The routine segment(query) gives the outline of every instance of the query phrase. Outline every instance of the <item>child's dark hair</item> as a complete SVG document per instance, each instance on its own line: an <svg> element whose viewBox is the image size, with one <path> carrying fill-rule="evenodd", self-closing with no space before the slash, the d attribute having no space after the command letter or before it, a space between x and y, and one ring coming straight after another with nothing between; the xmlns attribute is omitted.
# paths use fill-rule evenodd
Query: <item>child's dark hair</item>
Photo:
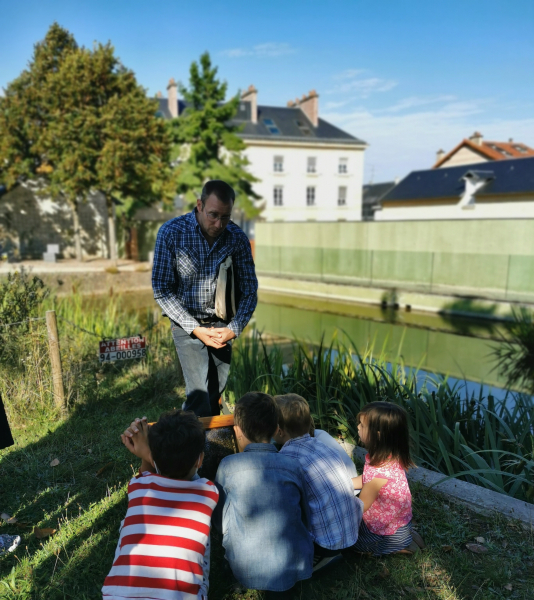
<svg viewBox="0 0 534 600"><path fill-rule="evenodd" d="M311 431L313 423L308 403L302 396L292 393L288 394L275 396L274 398L279 410L279 424L281 428L288 433L291 438L303 436Z"/></svg>
<svg viewBox="0 0 534 600"><path fill-rule="evenodd" d="M193 412L177 410L162 414L157 422L149 428L148 441L152 457L162 475L176 479L182 479L186 477L204 449L205 443L205 431L202 424Z"/></svg>
<svg viewBox="0 0 534 600"><path fill-rule="evenodd" d="M401 407L391 402L377 401L366 405L356 418L359 425L361 417L365 417L365 423L367 427L367 440L366 447L369 453L370 466L377 466L390 460L395 460L405 469L415 466L410 455L410 441L407 412Z"/></svg>
<svg viewBox="0 0 534 600"><path fill-rule="evenodd" d="M261 443L271 439L277 429L279 420L279 412L276 404L274 400L270 395L259 392L249 392L240 398L235 406L234 419L235 424L240 427L246 437L253 443Z"/></svg>

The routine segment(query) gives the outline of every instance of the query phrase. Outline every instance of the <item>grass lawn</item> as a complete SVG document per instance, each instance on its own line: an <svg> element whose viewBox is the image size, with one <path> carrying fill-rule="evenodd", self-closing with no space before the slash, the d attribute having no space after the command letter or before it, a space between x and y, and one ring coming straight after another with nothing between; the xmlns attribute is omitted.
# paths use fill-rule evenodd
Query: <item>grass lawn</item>
<svg viewBox="0 0 534 600"><path fill-rule="evenodd" d="M183 391L178 385L173 364L167 364L151 375L140 365L106 366L106 368L85 375L91 401L77 402L67 418L47 417L17 418L13 432L17 445L0 452L0 511L18 518L17 524L1 523L0 533L16 533L22 536L21 546L13 553L0 557L0 597L21 600L101 599L100 589L111 564L118 536L118 528L126 509L126 485L138 465L120 443L119 434L134 417L144 415L155 421L162 411L182 405ZM428 598L445 599L534 598L534 532L526 532L514 523L498 517L485 518L447 502L444 497L417 486L413 491L415 521L428 546L416 557L365 558L345 551L343 561L326 573L297 585L294 597L309 600L373 598ZM222 571L223 553L219 537L213 540L210 600L261 599L260 592L228 593ZM478 554L465 548L481 536L486 553ZM34 527L56 529L55 533L41 540L35 536ZM49 463L57 458L60 464L52 468Z"/></svg>

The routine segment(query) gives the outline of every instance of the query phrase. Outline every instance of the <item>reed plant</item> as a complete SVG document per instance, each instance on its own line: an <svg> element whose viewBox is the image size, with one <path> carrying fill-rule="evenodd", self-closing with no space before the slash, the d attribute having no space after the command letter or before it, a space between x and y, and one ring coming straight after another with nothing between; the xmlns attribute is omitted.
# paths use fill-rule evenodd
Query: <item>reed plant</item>
<svg viewBox="0 0 534 600"><path fill-rule="evenodd" d="M388 357L383 349L375 356L373 345L360 354L349 339L341 340L336 338L328 345L322 343L317 346L294 342L292 361L285 365L280 349L275 345L269 346L258 333L239 340L235 347L234 358L228 385L228 396L230 401L253 389L273 394L294 392L304 396L308 401L318 426L357 443L357 415L365 404L379 400L395 402L405 408L410 418L413 453L418 465L443 473L447 477L456 477L528 501L534 501L534 440L533 436L534 404L531 396L511 393L505 401L497 401L491 396L469 396L461 382L451 386L446 378L434 375L419 376L417 369L406 369L399 352L396 357Z"/></svg>

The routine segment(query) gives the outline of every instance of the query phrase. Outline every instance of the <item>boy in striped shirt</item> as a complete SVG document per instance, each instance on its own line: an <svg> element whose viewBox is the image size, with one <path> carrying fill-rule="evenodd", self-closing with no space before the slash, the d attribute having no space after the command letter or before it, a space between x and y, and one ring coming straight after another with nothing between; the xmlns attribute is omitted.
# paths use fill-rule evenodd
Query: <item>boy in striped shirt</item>
<svg viewBox="0 0 534 600"><path fill-rule="evenodd" d="M125 446L135 455L142 459L140 473L131 480L128 487L128 509L121 527L119 540L112 568L105 580L102 590L104 600L146 599L163 600L207 600L209 565L209 540L211 517L220 495L212 482L197 477L197 469L201 466L204 455L205 431L194 413L177 410L161 416L158 422L149 428L145 419L135 421L121 437Z"/></svg>

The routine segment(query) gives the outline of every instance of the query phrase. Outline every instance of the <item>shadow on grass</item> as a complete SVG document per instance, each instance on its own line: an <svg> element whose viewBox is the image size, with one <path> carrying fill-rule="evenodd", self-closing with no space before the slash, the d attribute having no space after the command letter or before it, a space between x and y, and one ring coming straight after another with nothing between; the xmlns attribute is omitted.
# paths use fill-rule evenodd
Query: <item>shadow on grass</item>
<svg viewBox="0 0 534 600"><path fill-rule="evenodd" d="M126 511L126 485L138 463L121 445L118 435L133 418L142 414L155 421L161 412L180 405L183 397L177 391L176 372L172 365L162 366L148 376L136 371L135 365L107 366L92 399L75 407L65 421L15 431L17 446L0 454L0 509L29 524L27 528L3 524L0 533L19 533L23 539L20 547L13 553L0 558L0 597L21 600L95 600L101 597L100 588L112 564L120 523ZM296 585L294 598L316 600L372 598L379 599L404 598L501 598L510 593L505 586L512 585L515 598L528 599L534 586L534 555L532 533L527 534L504 520L480 517L446 502L443 497L420 487L413 489L414 519L429 547L415 557L363 558L345 550L344 561L330 571ZM262 598L258 592L234 594L228 591L222 568L224 556L220 538L213 535L210 600L250 600ZM478 555L465 550L465 545L481 535L489 552ZM58 531L51 537L39 541L32 533L33 526L54 528ZM61 462L56 468L48 466L55 457Z"/></svg>
<svg viewBox="0 0 534 600"><path fill-rule="evenodd" d="M171 363L163 365L148 376L136 364L106 365L100 381L93 380L94 391L86 402L75 405L66 419L58 423L42 423L14 430L15 446L0 453L0 510L16 517L25 526L1 524L0 533L21 534L22 542L15 552L0 558L0 597L39 600L101 598L100 588L111 566L118 537L118 530L126 510L126 486L139 462L122 447L119 435L135 416L142 414L156 421L161 412L180 406L183 400L175 366ZM32 531L35 526L42 528L54 528L58 532L45 539L37 539ZM61 463L53 468L49 463L57 457Z"/></svg>

